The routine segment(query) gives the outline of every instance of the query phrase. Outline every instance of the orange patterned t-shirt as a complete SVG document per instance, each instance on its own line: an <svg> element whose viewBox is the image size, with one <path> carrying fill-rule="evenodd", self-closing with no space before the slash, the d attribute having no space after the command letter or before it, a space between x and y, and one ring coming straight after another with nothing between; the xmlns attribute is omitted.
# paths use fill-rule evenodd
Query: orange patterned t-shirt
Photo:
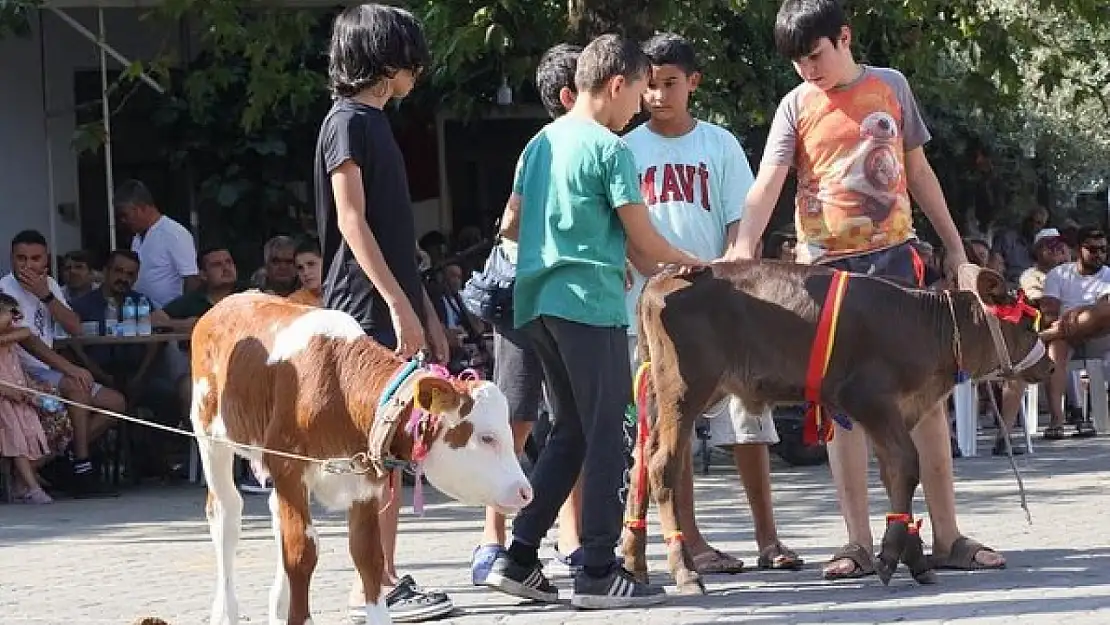
<svg viewBox="0 0 1110 625"><path fill-rule="evenodd" d="M931 139L904 75L894 69L865 67L860 78L850 84L827 92L804 82L784 98L777 109L765 151L763 165L796 167L798 175L795 221L798 239L798 261L810 263L873 252L904 243L914 237L905 169L905 154Z"/></svg>

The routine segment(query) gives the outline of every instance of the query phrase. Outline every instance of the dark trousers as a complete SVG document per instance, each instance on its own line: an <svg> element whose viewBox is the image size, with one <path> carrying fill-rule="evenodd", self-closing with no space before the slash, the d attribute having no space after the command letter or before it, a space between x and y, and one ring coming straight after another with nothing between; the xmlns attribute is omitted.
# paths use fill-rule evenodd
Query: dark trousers
<svg viewBox="0 0 1110 625"><path fill-rule="evenodd" d="M548 442L539 456L531 476L535 499L514 518L513 539L536 548L554 523L561 506L571 492L580 472L583 476L581 519L581 540L585 565L589 567L608 567L613 561L615 548L621 533L629 465L624 412L633 399L626 331L623 327L596 327L548 316L542 316L523 327L540 358L554 416L554 422Z"/></svg>

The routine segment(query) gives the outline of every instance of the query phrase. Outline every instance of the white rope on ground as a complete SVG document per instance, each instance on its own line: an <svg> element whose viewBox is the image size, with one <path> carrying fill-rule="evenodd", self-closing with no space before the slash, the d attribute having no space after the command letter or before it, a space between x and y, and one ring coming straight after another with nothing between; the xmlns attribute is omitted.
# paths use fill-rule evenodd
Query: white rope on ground
<svg viewBox="0 0 1110 625"><path fill-rule="evenodd" d="M365 453L356 454L353 458L321 459L283 451L274 450L259 446L242 443L169 426L132 416L70 400L61 396L16 384L5 380L0 380L2 386L38 396L50 398L62 403L106 415L118 419L183 436L230 446L249 451L258 452L323 466L326 471L333 473L365 473L370 470Z"/></svg>

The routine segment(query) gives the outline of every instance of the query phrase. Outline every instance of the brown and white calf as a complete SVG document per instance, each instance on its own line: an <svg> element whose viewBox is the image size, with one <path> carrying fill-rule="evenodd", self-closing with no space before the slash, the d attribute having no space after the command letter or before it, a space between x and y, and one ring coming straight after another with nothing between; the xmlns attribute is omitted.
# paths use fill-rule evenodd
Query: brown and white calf
<svg viewBox="0 0 1110 625"><path fill-rule="evenodd" d="M446 378L418 368L381 409L378 401L407 364L368 337L352 317L340 312L301 306L278 297L251 292L225 298L198 321L192 335L193 400L191 417L195 431L212 437L318 459L350 458L365 452L400 462L418 460L430 483L445 494L464 503L515 512L532 500L532 491L514 453L506 397L490 382ZM322 464L237 449L220 442L197 440L209 491L207 514L216 551L217 583L211 614L211 625L236 625L239 617L233 582L233 561L240 531L243 503L232 476L235 453L261 463L274 482L269 506L280 556L269 600L269 623L309 624L309 585L318 558L318 539L309 510L310 496L331 510L348 510L349 550L366 592L367 622L373 625L391 622L381 589L384 570L378 515L393 494L383 460L366 474L329 472Z"/></svg>
<svg viewBox="0 0 1110 625"><path fill-rule="evenodd" d="M830 269L770 261L712 264L708 270L688 275L662 274L649 281L640 300L638 312L641 358L650 363L646 383L650 433L635 457L622 549L626 568L646 581L645 526L647 499L635 495L649 491L658 505L662 526L668 541L668 565L682 593L705 592L684 546L673 496L681 453L687 453L693 422L709 407L729 396L737 397L753 416L770 404L804 401L807 371L823 308L835 274ZM828 414L844 414L866 431L873 442L893 514L912 515L911 502L919 480L918 455L910 434L920 418L952 392L959 367L976 379L1005 369L1007 375L1038 383L1050 374L1051 366L1030 317L1021 313L998 273L972 268L967 281L977 290L939 293L905 288L875 276L849 275L840 307L831 358L820 387L820 403ZM886 583L901 560L918 581L930 582L932 574L911 516L888 524L877 568ZM999 311L1005 311L1010 321L998 322Z"/></svg>

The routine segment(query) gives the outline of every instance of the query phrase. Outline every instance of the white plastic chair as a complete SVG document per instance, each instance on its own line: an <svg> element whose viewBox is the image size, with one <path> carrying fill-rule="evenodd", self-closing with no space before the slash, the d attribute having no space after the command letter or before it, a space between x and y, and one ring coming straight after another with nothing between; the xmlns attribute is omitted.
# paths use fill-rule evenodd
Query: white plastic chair
<svg viewBox="0 0 1110 625"><path fill-rule="evenodd" d="M966 457L973 457L977 455L977 444L979 409L978 384L971 380L957 385L953 393L955 411L956 441L962 455ZM1039 388L1035 385L1028 385L1022 402L1020 415L1022 419L1026 450L1029 455L1033 453L1032 437L1038 426L1037 420L1039 400Z"/></svg>

